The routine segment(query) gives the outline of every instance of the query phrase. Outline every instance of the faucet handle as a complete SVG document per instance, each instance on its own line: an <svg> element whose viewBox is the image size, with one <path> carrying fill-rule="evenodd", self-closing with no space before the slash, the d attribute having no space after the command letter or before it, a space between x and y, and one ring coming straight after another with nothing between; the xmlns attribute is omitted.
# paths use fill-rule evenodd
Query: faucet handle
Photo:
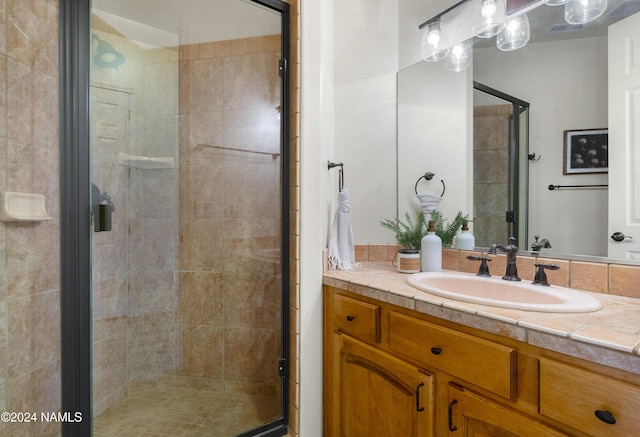
<svg viewBox="0 0 640 437"><path fill-rule="evenodd" d="M533 281L532 284L537 285L548 286L550 285L547 280L545 269L550 270L558 270L559 266L555 264L535 263L534 266L538 268Z"/></svg>
<svg viewBox="0 0 640 437"><path fill-rule="evenodd" d="M470 260L481 261L478 272L476 275L479 276L491 276L487 263L487 261L491 262L491 259L483 256L481 256L470 255L466 258Z"/></svg>

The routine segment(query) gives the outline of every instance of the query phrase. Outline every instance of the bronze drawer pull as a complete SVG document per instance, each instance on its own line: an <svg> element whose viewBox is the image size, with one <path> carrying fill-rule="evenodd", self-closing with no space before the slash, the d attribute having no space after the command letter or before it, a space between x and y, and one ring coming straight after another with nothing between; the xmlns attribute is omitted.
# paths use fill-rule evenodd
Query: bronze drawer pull
<svg viewBox="0 0 640 437"><path fill-rule="evenodd" d="M351 322L352 321L355 319L355 316L349 315L346 316L347 321Z"/></svg>
<svg viewBox="0 0 640 437"><path fill-rule="evenodd" d="M433 347L429 350L435 355L438 355L442 353L442 348L438 347Z"/></svg>
<svg viewBox="0 0 640 437"><path fill-rule="evenodd" d="M422 381L416 388L415 392L416 396L416 409L419 413L420 412L424 411L424 406L423 408L420 404L420 388L425 385Z"/></svg>
<svg viewBox="0 0 640 437"><path fill-rule="evenodd" d="M448 410L448 425L449 431L453 432L457 430L457 427L453 425L453 405L457 404L458 400L454 399L449 403Z"/></svg>
<svg viewBox="0 0 640 437"><path fill-rule="evenodd" d="M616 423L616 420L612 413L608 411L604 410L596 410L595 413L596 417L600 420L608 424L612 424L612 425Z"/></svg>

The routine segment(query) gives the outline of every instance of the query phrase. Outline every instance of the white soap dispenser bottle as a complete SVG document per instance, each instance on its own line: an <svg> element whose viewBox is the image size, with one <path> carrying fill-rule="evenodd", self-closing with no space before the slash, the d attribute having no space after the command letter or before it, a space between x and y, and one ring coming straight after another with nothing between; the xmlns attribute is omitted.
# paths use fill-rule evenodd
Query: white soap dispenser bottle
<svg viewBox="0 0 640 437"><path fill-rule="evenodd" d="M440 272L442 269L442 240L435 233L434 221L429 219L427 233L421 240L421 272Z"/></svg>
<svg viewBox="0 0 640 437"><path fill-rule="evenodd" d="M464 250L473 250L475 247L475 238L469 230L468 225L468 221L465 220L462 226L461 232L456 236L454 248Z"/></svg>

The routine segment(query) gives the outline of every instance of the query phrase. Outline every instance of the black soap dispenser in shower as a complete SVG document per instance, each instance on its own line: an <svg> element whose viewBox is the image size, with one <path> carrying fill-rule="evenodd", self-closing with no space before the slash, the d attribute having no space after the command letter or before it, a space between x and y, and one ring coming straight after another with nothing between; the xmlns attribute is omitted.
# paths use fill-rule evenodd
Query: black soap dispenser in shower
<svg viewBox="0 0 640 437"><path fill-rule="evenodd" d="M92 184L93 220L94 218L94 232L112 231L112 224L111 215L115 208L110 196L107 192L101 192L99 188L94 184Z"/></svg>

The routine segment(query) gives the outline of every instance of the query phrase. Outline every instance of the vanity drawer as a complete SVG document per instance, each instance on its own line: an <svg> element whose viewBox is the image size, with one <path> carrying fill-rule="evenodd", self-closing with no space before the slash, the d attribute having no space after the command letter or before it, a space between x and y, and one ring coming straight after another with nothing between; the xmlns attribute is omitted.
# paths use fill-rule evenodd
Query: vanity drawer
<svg viewBox="0 0 640 437"><path fill-rule="evenodd" d="M640 405L640 387L636 386L596 373L551 360L540 358L540 413L546 416L564 423L576 429L593 436L627 436L638 435L640 428L640 415L638 415L638 405ZM615 424L609 424L596 416L596 412L602 416L609 412L611 416L615 420Z"/></svg>
<svg viewBox="0 0 640 437"><path fill-rule="evenodd" d="M341 331L357 338L371 342L380 342L380 327L379 329L380 310L379 306L356 300L342 295L336 294L333 299L334 321L335 326Z"/></svg>
<svg viewBox="0 0 640 437"><path fill-rule="evenodd" d="M516 386L516 350L509 347L478 338L391 311L389 315L390 319L389 343L390 349L446 372L510 400L515 400Z"/></svg>

